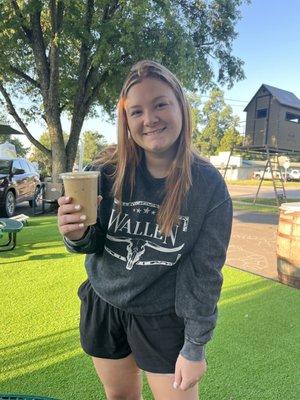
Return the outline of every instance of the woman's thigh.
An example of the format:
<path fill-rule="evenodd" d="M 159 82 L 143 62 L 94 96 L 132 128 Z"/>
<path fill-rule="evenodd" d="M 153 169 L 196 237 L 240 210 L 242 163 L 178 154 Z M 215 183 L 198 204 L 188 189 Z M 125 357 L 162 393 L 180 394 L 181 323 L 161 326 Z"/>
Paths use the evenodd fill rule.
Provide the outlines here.
<path fill-rule="evenodd" d="M 141 400 L 142 384 L 142 372 L 137 365 L 131 353 L 129 356 L 121 359 L 109 359 L 92 357 L 95 368 L 100 379 L 104 387 L 106 393 L 107 399 L 111 400 L 120 399 Z"/>
<path fill-rule="evenodd" d="M 198 384 L 189 389 L 185 391 L 178 389 L 173 389 L 174 378 L 174 374 L 166 374 L 152 373 L 146 372 L 147 379 L 155 400 L 198 400 Z"/>

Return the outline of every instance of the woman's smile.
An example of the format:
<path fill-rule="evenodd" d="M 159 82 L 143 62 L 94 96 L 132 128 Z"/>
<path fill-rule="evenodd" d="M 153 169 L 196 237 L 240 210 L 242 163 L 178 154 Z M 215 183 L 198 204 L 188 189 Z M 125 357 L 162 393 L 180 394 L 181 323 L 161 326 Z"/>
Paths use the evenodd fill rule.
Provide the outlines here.
<path fill-rule="evenodd" d="M 148 132 L 144 132 L 143 135 L 150 136 L 155 136 L 165 131 L 166 127 L 158 129 Z"/>

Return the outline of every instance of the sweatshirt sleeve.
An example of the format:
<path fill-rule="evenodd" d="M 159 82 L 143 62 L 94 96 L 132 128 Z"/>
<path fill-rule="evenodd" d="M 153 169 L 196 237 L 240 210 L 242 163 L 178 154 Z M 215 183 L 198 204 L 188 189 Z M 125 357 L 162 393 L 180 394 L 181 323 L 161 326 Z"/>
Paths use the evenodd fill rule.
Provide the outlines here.
<path fill-rule="evenodd" d="M 217 306 L 223 281 L 221 270 L 224 264 L 226 257 L 226 253 L 230 238 L 232 222 L 232 203 L 228 193 L 226 198 L 215 205 L 206 213 L 199 235 L 193 248 L 186 256 L 185 260 L 180 265 L 177 273 L 175 306 L 177 315 L 184 318 L 185 324 L 185 343 L 179 354 L 192 361 L 199 361 L 205 358 L 204 346 L 212 337 L 213 331 L 216 325 L 217 315 Z"/>
<path fill-rule="evenodd" d="M 104 231 L 101 227 L 99 221 L 98 223 L 89 227 L 84 237 L 79 240 L 73 241 L 65 237 L 63 238 L 66 248 L 71 252 L 89 254 L 95 253 L 102 254 L 103 252 L 105 240 L 106 235 Z"/>

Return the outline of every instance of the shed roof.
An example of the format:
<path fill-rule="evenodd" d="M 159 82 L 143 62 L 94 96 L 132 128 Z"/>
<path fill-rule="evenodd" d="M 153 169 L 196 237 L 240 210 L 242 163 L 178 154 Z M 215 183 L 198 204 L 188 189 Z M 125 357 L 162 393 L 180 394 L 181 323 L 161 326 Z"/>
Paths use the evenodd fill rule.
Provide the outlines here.
<path fill-rule="evenodd" d="M 255 97 L 258 91 L 263 87 L 270 92 L 273 97 L 275 97 L 280 104 L 288 106 L 299 109 L 300 111 L 300 100 L 296 95 L 291 92 L 271 86 L 270 85 L 262 84 L 262 85 L 245 108 L 244 111 L 247 111 L 248 106 Z"/>

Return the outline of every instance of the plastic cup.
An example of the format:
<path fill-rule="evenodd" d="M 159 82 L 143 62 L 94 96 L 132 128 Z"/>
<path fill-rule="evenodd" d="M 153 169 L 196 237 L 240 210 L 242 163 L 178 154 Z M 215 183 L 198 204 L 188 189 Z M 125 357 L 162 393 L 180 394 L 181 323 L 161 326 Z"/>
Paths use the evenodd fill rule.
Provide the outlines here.
<path fill-rule="evenodd" d="M 81 172 L 71 172 L 59 174 L 63 181 L 65 192 L 65 196 L 70 197 L 71 199 L 71 203 L 77 205 L 81 205 L 81 209 L 79 210 L 77 214 L 86 215 L 86 220 L 83 221 L 84 225 L 87 226 L 95 224 L 97 219 L 97 211 L 98 205 L 97 201 L 98 189 L 98 179 L 100 172 L 98 171 L 85 171 Z"/>

